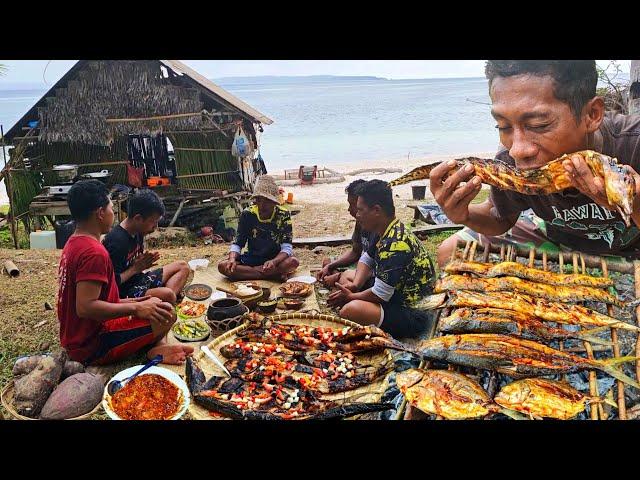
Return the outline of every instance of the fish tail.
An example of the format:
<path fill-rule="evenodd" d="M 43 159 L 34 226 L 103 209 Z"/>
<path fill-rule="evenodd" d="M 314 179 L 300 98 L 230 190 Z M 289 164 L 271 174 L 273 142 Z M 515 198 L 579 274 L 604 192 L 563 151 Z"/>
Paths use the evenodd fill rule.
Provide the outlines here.
<path fill-rule="evenodd" d="M 614 358 L 603 360 L 596 360 L 597 368 L 617 379 L 640 390 L 640 385 L 638 382 L 622 372 L 622 371 L 615 367 L 617 364 L 629 362 L 637 360 L 637 357 L 629 356 Z"/>
<path fill-rule="evenodd" d="M 577 332 L 575 334 L 576 337 L 589 342 L 597 344 L 612 346 L 614 342 L 599 337 L 593 334 L 608 330 L 611 328 L 606 326 Z"/>
<path fill-rule="evenodd" d="M 437 166 L 443 162 L 439 162 L 431 164 L 420 166 L 403 175 L 400 177 L 389 182 L 389 186 L 391 187 L 408 183 L 415 180 L 420 180 L 429 178 L 430 172 Z"/>

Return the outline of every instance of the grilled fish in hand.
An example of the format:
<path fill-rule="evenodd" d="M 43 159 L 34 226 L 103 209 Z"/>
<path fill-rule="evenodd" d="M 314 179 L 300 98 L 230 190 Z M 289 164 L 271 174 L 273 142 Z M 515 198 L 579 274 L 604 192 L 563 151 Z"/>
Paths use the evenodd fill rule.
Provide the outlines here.
<path fill-rule="evenodd" d="M 558 328 L 552 328 L 547 326 L 536 317 L 525 313 L 495 308 L 483 308 L 477 309 L 461 308 L 456 310 L 446 317 L 441 317 L 438 323 L 438 330 L 443 333 L 448 334 L 479 333 L 489 333 L 509 335 L 531 340 L 543 342 L 575 338 L 599 344 L 612 345 L 611 341 L 604 340 L 594 335 L 589 331 L 571 331 Z"/>
<path fill-rule="evenodd" d="M 594 277 L 589 275 L 577 274 L 564 274 L 551 272 L 529 267 L 517 262 L 501 262 L 497 264 L 455 260 L 445 266 L 444 271 L 450 274 L 471 273 L 481 277 L 485 277 L 489 278 L 507 276 L 516 277 L 534 282 L 552 285 L 567 286 L 580 286 L 598 288 L 607 288 L 614 284 L 613 280 L 607 277 Z"/>
<path fill-rule="evenodd" d="M 481 278 L 476 278 L 460 275 L 447 275 L 436 282 L 434 292 L 454 291 L 467 290 L 483 292 L 496 292 L 503 291 L 520 293 L 551 301 L 560 302 L 576 303 L 584 301 L 592 301 L 605 303 L 623 307 L 624 303 L 603 289 L 580 286 L 567 287 L 563 286 L 555 286 L 533 282 L 515 277 Z"/>
<path fill-rule="evenodd" d="M 518 169 L 500 161 L 469 157 L 455 160 L 459 169 L 470 163 L 475 168 L 475 174 L 485 183 L 501 189 L 514 191 L 527 195 L 548 195 L 570 188 L 574 188 L 573 184 L 562 163 L 573 155 L 578 154 L 582 156 L 594 176 L 601 178 L 604 184 L 608 202 L 617 209 L 627 225 L 630 226 L 630 220 L 633 210 L 633 203 L 635 195 L 635 179 L 615 158 L 590 150 L 586 150 L 570 154 L 566 154 L 537 169 L 525 170 Z M 415 180 L 426 179 L 440 162 L 419 167 L 390 182 L 390 186 L 405 184 Z"/>
<path fill-rule="evenodd" d="M 494 399 L 495 403 L 505 408 L 526 414 L 535 418 L 551 418 L 565 420 L 571 419 L 583 411 L 589 403 L 604 401 L 597 397 L 591 397 L 583 394 L 566 383 L 540 378 L 527 378 L 504 386 L 497 394 Z M 613 407 L 617 407 L 616 403 L 612 403 Z"/>
<path fill-rule="evenodd" d="M 595 360 L 584 358 L 531 341 L 498 334 L 465 334 L 443 336 L 421 342 L 418 348 L 424 359 L 439 360 L 462 366 L 492 370 L 511 376 L 518 377 L 572 373 L 584 370 L 600 370 L 625 383 L 640 389 L 640 384 L 613 366 L 619 363 L 634 361 L 636 357 L 623 357 L 604 360 Z"/>

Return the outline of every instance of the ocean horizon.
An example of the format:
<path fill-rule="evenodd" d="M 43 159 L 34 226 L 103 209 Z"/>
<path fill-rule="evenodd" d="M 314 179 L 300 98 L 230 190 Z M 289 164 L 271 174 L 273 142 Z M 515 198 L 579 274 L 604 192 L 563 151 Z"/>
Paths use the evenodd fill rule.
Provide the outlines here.
<path fill-rule="evenodd" d="M 285 168 L 296 168 L 301 165 L 329 166 L 351 164 L 358 169 L 370 161 L 412 159 L 442 155 L 453 155 L 497 151 L 499 142 L 490 110 L 487 80 L 483 77 L 394 80 L 372 77 L 311 76 L 307 77 L 240 77 L 213 79 L 216 83 L 273 120 L 273 124 L 263 126 L 264 132 L 259 135 L 260 153 L 270 172 L 278 173 Z M 46 93 L 47 89 L 4 89 L 0 84 L 0 123 L 6 132 Z M 0 203 L 7 203 L 4 188 L 0 188 Z"/>

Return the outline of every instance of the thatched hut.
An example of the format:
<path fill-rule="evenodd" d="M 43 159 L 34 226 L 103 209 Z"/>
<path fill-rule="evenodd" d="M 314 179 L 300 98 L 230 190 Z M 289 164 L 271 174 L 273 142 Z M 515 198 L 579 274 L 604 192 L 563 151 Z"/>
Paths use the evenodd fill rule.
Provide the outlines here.
<path fill-rule="evenodd" d="M 55 185 L 57 180 L 53 167 L 63 164 L 79 165 L 78 175 L 107 169 L 111 174 L 109 185 L 130 183 L 131 169 L 137 167 L 144 177 L 164 177 L 169 184 L 157 190 L 164 198 L 197 200 L 251 191 L 255 176 L 265 172 L 264 165 L 253 155 L 243 158 L 232 156 L 231 147 L 235 133 L 241 126 L 256 151 L 258 146 L 257 131 L 262 131 L 262 125 L 273 123 L 270 119 L 179 61 L 170 60 L 130 61 L 79 61 L 4 135 L 4 143 L 11 146 L 9 164 L 0 174 L 0 178 L 10 176 L 8 188 L 14 217 L 29 216 L 29 205 L 46 185 Z"/>

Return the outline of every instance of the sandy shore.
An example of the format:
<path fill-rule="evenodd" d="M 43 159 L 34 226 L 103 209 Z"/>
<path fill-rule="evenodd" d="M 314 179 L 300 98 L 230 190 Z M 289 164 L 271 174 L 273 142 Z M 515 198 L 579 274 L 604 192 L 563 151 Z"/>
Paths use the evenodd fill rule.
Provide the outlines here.
<path fill-rule="evenodd" d="M 390 181 L 401 175 L 400 173 L 377 174 L 373 172 L 351 176 L 345 175 L 345 182 L 326 184 L 317 184 L 310 186 L 298 186 L 284 187 L 286 192 L 292 192 L 294 197 L 294 203 L 341 204 L 345 202 L 345 187 L 353 181 L 360 178 L 365 180 L 378 179 Z M 328 168 L 344 174 L 354 170 L 373 168 L 402 168 L 403 174 L 416 167 L 427 164 L 446 161 L 452 159 L 473 156 L 484 158 L 493 158 L 494 152 L 485 152 L 454 155 L 443 155 L 406 159 L 381 160 L 335 165 L 328 166 Z M 396 200 L 404 201 L 412 199 L 412 185 L 428 185 L 429 181 L 419 181 L 410 184 L 397 186 L 393 189 Z M 433 200 L 428 187 L 425 200 Z M 281 173 L 276 170 L 271 170 L 275 174 Z"/>

